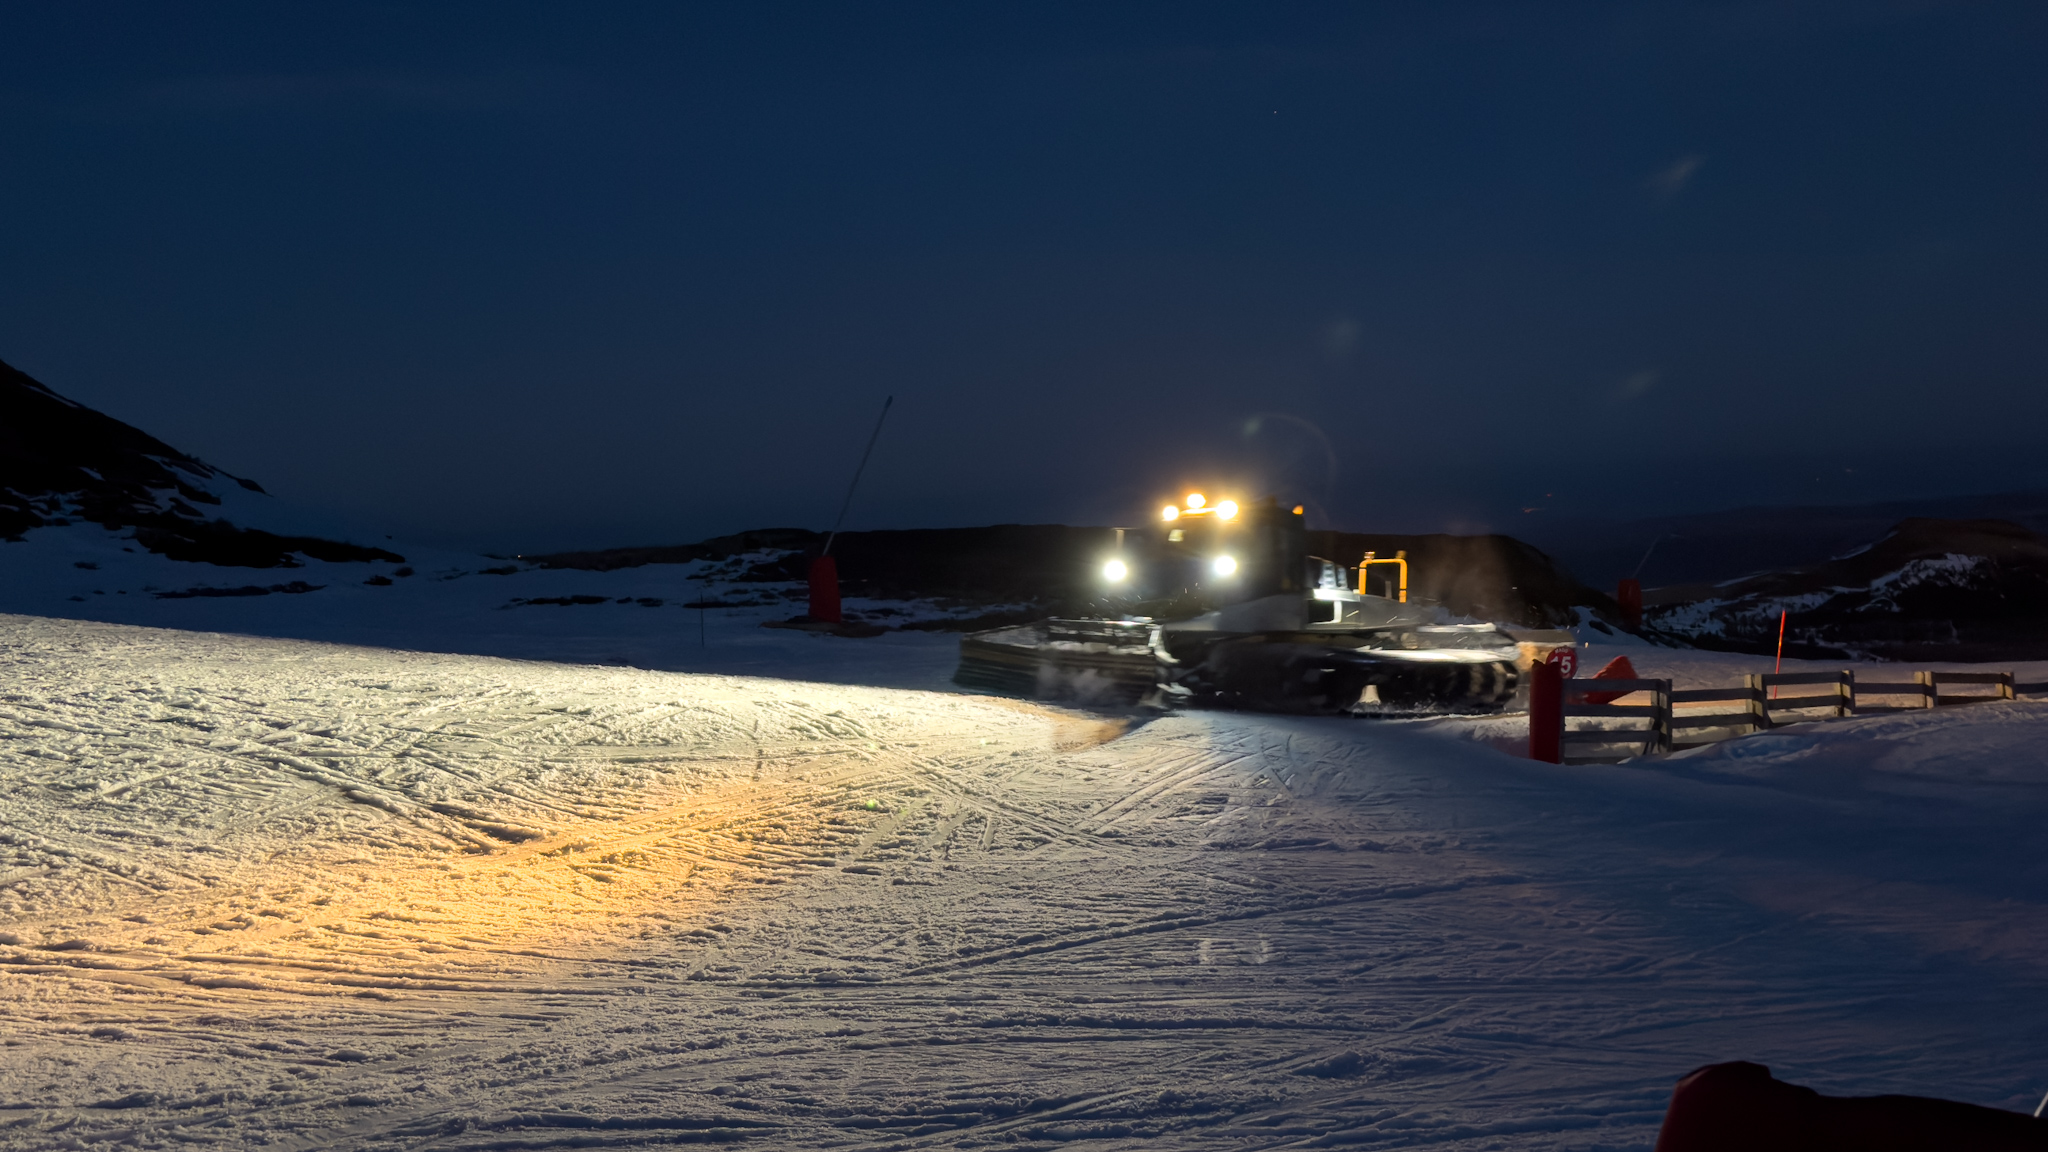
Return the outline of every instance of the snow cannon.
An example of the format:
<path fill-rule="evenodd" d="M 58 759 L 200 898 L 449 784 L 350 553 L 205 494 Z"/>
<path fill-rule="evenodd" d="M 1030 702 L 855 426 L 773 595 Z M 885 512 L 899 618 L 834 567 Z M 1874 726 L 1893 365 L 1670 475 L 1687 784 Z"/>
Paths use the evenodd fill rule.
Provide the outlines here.
<path fill-rule="evenodd" d="M 1304 508 L 1270 498 L 1246 502 L 1191 493 L 1162 507 L 1150 527 L 1116 529 L 1109 549 L 1084 578 L 1108 612 L 1093 618 L 1061 617 L 964 636 L 955 684 L 985 691 L 1098 706 L 1202 704 L 1276 711 L 1369 715 L 1499 711 L 1513 698 L 1519 679 L 1515 639 L 1491 624 L 1454 624 L 1438 605 L 1410 601 L 1407 556 L 1384 558 L 1368 553 L 1353 565 L 1307 554 Z"/>

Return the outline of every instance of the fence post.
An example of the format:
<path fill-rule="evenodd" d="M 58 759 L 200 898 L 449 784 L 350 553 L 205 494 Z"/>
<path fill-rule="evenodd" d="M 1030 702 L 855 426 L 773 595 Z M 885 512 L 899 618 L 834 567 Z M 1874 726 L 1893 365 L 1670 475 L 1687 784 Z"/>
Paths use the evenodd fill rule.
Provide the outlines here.
<path fill-rule="evenodd" d="M 1752 734 L 1758 730 L 1770 728 L 1771 724 L 1766 705 L 1762 674 L 1752 673 L 1744 675 L 1745 685 L 1749 692 L 1746 709 L 1751 715 L 1750 729 Z"/>
<path fill-rule="evenodd" d="M 1922 707 L 1931 708 L 1935 706 L 1937 698 L 1938 688 L 1934 671 L 1919 671 L 1914 674 L 1915 682 L 1922 685 Z"/>
<path fill-rule="evenodd" d="M 1530 703 L 1530 759 L 1553 764 L 1562 763 L 1563 709 L 1564 686 L 1562 674 L 1556 665 L 1541 661 L 1532 665 Z"/>
<path fill-rule="evenodd" d="M 1672 721 L 1673 713 L 1670 680 L 1662 680 L 1653 695 L 1653 705 L 1656 710 L 1653 716 L 1653 727 L 1655 734 L 1653 738 L 1654 753 L 1671 753 L 1674 740 Z"/>
<path fill-rule="evenodd" d="M 2016 698 L 2015 689 L 2014 674 L 2009 671 L 2001 674 L 1998 684 L 1999 692 L 1999 698 L 2005 700 L 2012 700 Z"/>
<path fill-rule="evenodd" d="M 1845 716 L 1854 715 L 1858 709 L 1854 669 L 1844 670 L 1845 683 L 1844 692 L 1845 697 L 1844 708 L 1841 714 Z"/>

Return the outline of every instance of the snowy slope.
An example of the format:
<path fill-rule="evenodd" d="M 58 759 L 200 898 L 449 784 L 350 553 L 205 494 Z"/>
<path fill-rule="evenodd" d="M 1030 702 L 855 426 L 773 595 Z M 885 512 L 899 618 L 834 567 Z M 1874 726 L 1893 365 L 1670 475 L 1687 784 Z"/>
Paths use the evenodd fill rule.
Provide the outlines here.
<path fill-rule="evenodd" d="M 1553 768 L 1501 755 L 1472 727 L 1187 713 L 1142 726 L 964 694 L 507 661 L 1 617 L 0 784 L 0 1146 L 38 1149 L 113 1141 L 350 1148 L 646 1147 L 712 1139 L 775 1146 L 1647 1148 L 1672 1079 L 1705 1060 L 1747 1056 L 1830 1092 L 1917 1091 L 2028 1109 L 2048 1084 L 2047 870 L 2048 705 L 1993 705 L 1797 728 L 1643 767 Z"/>

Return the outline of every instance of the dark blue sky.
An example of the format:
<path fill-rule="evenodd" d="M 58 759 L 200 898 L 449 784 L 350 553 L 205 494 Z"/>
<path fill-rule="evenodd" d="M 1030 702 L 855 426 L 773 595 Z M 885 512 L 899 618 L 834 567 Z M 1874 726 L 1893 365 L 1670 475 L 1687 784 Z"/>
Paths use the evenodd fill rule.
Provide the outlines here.
<path fill-rule="evenodd" d="M 1137 520 L 1180 485 L 1284 491 L 1339 528 L 1531 530 L 1543 518 L 1939 494 L 2048 484 L 2048 6 L 1870 2 L 1836 5 L 593 5 L 10 5 L 0 41 L 0 360 L 358 531 L 508 550 L 669 542 L 771 523 L 826 527 L 883 395 L 898 396 L 853 527 Z"/>

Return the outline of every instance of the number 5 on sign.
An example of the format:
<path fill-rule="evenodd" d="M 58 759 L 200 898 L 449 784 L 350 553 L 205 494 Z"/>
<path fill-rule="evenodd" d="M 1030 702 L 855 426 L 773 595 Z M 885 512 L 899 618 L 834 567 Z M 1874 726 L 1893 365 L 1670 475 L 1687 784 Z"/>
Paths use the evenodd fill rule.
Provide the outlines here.
<path fill-rule="evenodd" d="M 1561 647 L 1551 650 L 1545 659 L 1545 663 L 1556 667 L 1562 679 L 1570 680 L 1574 677 L 1577 666 L 1577 652 L 1575 647 Z"/>

